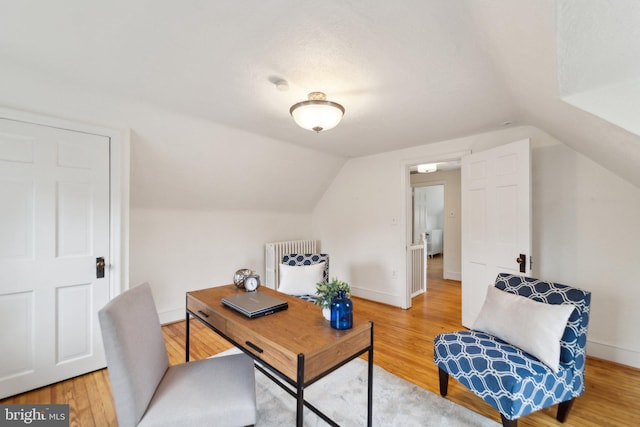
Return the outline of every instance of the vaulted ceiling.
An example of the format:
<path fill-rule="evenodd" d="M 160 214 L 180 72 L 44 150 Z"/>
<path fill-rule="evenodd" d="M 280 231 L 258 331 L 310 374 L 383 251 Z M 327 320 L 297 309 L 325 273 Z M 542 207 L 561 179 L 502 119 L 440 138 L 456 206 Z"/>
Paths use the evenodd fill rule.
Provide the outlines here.
<path fill-rule="evenodd" d="M 512 123 L 539 127 L 640 188 L 640 148 L 638 99 L 629 88 L 640 88 L 640 54 L 639 49 L 640 7 L 634 0 L 577 2 L 570 0 L 485 0 L 323 1 L 275 0 L 271 1 L 201 0 L 20 1 L 0 0 L 0 65 L 17 65 L 69 82 L 293 144 L 344 157 L 361 156 L 493 130 Z M 316 135 L 295 126 L 288 109 L 312 91 L 321 91 L 347 109 L 339 127 Z M 290 90 L 280 92 L 272 82 L 279 79 L 287 80 Z M 606 109 L 600 101 L 607 92 Z"/>

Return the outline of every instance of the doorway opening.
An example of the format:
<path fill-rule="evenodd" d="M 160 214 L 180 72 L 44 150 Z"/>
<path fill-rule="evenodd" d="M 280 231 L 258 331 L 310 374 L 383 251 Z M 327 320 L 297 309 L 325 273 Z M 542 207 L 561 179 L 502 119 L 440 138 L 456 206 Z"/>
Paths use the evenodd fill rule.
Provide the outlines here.
<path fill-rule="evenodd" d="M 422 293 L 426 293 L 429 273 L 430 264 L 436 263 L 440 274 L 439 278 L 442 278 L 443 239 L 444 219 L 444 184 L 415 185 L 411 183 L 412 193 L 412 239 L 408 246 L 410 267 L 410 275 L 408 279 L 410 283 L 412 298 Z"/>
<path fill-rule="evenodd" d="M 444 204 L 445 184 L 429 184 L 427 185 L 418 185 L 413 187 L 413 245 L 420 244 L 426 241 L 426 251 L 425 256 L 427 260 L 432 259 L 438 256 L 443 257 L 443 237 L 445 213 L 444 210 Z"/>
<path fill-rule="evenodd" d="M 439 278 L 461 281 L 461 257 L 461 159 L 469 152 L 465 151 L 434 158 L 414 159 L 405 163 L 403 171 L 406 195 L 406 258 L 407 268 L 406 307 L 411 307 L 411 298 L 425 291 L 428 286 L 427 278 L 437 271 L 428 271 L 432 266 L 439 271 Z M 424 242 L 424 277 L 425 287 L 418 293 L 415 286 L 416 258 L 417 246 Z M 426 161 L 437 164 L 436 172 L 418 173 L 418 165 Z M 429 209 L 430 199 L 429 192 L 442 194 L 440 205 Z M 427 200 L 426 214 L 414 209 L 423 202 L 415 199 L 423 197 L 423 191 Z M 430 267 L 428 260 L 432 260 Z"/>

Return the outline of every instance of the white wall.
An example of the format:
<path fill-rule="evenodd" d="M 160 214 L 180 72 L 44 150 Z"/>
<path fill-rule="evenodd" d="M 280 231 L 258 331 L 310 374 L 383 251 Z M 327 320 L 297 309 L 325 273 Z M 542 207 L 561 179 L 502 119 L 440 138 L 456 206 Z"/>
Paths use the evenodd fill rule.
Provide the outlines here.
<path fill-rule="evenodd" d="M 202 211 L 134 208 L 131 212 L 130 271 L 132 285 L 148 281 L 152 286 L 157 307 L 163 322 L 172 321 L 184 318 L 184 308 L 185 292 L 219 285 L 232 283 L 234 272 L 241 268 L 251 268 L 259 273 L 263 281 L 265 276 L 264 243 L 273 241 L 312 238 L 308 233 L 311 227 L 311 214 L 289 214 L 241 211 Z"/>
<path fill-rule="evenodd" d="M 588 340 L 588 354 L 640 368 L 640 335 L 637 330 L 640 319 L 640 287 L 637 282 L 640 275 L 640 224 L 640 189 L 632 185 L 564 145 L 553 145 L 533 150 L 533 172 L 534 204 L 533 221 L 534 244 L 533 251 L 534 273 L 542 278 L 577 286 L 592 292 L 592 306 Z"/>
<path fill-rule="evenodd" d="M 322 240 L 323 251 L 331 255 L 331 274 L 350 283 L 352 291 L 355 295 L 403 307 L 405 282 L 404 257 L 406 238 L 406 221 L 402 217 L 401 207 L 404 203 L 404 193 L 399 184 L 401 172 L 401 159 L 398 152 L 352 159 L 344 166 L 318 204 L 313 215 L 314 234 Z"/>
<path fill-rule="evenodd" d="M 323 246 L 332 256 L 331 273 L 351 283 L 355 294 L 393 305 L 403 306 L 406 280 L 404 247 L 406 224 L 404 209 L 402 169 L 410 159 L 426 160 L 462 150 L 479 151 L 528 137 L 532 139 L 533 177 L 533 249 L 534 275 L 543 279 L 557 281 L 585 289 L 593 292 L 588 353 L 596 356 L 640 367 L 640 338 L 635 327 L 640 321 L 640 287 L 634 282 L 640 275 L 639 251 L 640 231 L 637 221 L 640 216 L 640 190 L 534 127 L 516 127 L 510 129 L 350 160 L 343 168 L 318 204 L 313 217 L 314 235 L 323 240 Z"/>

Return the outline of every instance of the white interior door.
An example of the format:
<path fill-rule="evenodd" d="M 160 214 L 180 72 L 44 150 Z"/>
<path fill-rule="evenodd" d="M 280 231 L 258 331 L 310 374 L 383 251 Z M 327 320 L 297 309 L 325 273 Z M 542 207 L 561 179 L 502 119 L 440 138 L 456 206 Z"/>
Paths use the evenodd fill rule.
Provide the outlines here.
<path fill-rule="evenodd" d="M 462 324 L 466 327 L 472 327 L 485 299 L 487 287 L 495 282 L 496 275 L 501 272 L 530 275 L 531 235 L 531 189 L 530 144 L 528 139 L 462 157 L 461 183 L 462 191 Z M 526 261 L 519 264 L 520 253 L 526 256 Z M 520 271 L 521 265 L 525 271 Z"/>
<path fill-rule="evenodd" d="M 412 244 L 421 244 L 422 240 L 421 238 L 428 229 L 428 187 L 413 187 L 413 240 Z"/>
<path fill-rule="evenodd" d="M 110 139 L 106 137 L 0 118 L 0 286 L 0 340 L 2 347 L 0 354 L 0 398 L 12 395 L 104 367 L 105 362 L 96 311 L 109 300 L 109 268 L 105 268 L 104 278 L 96 278 L 96 259 L 101 256 L 109 266 L 109 169 Z"/>

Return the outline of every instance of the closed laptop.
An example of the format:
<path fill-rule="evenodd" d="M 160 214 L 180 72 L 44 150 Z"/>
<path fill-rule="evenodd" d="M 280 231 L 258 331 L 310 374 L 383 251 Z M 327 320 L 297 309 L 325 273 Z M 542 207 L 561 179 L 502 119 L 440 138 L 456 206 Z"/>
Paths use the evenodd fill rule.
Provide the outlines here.
<path fill-rule="evenodd" d="M 227 297 L 222 298 L 222 304 L 235 310 L 250 318 L 254 318 L 268 315 L 288 308 L 288 303 L 270 295 L 257 291 L 253 292 L 248 292 Z"/>

